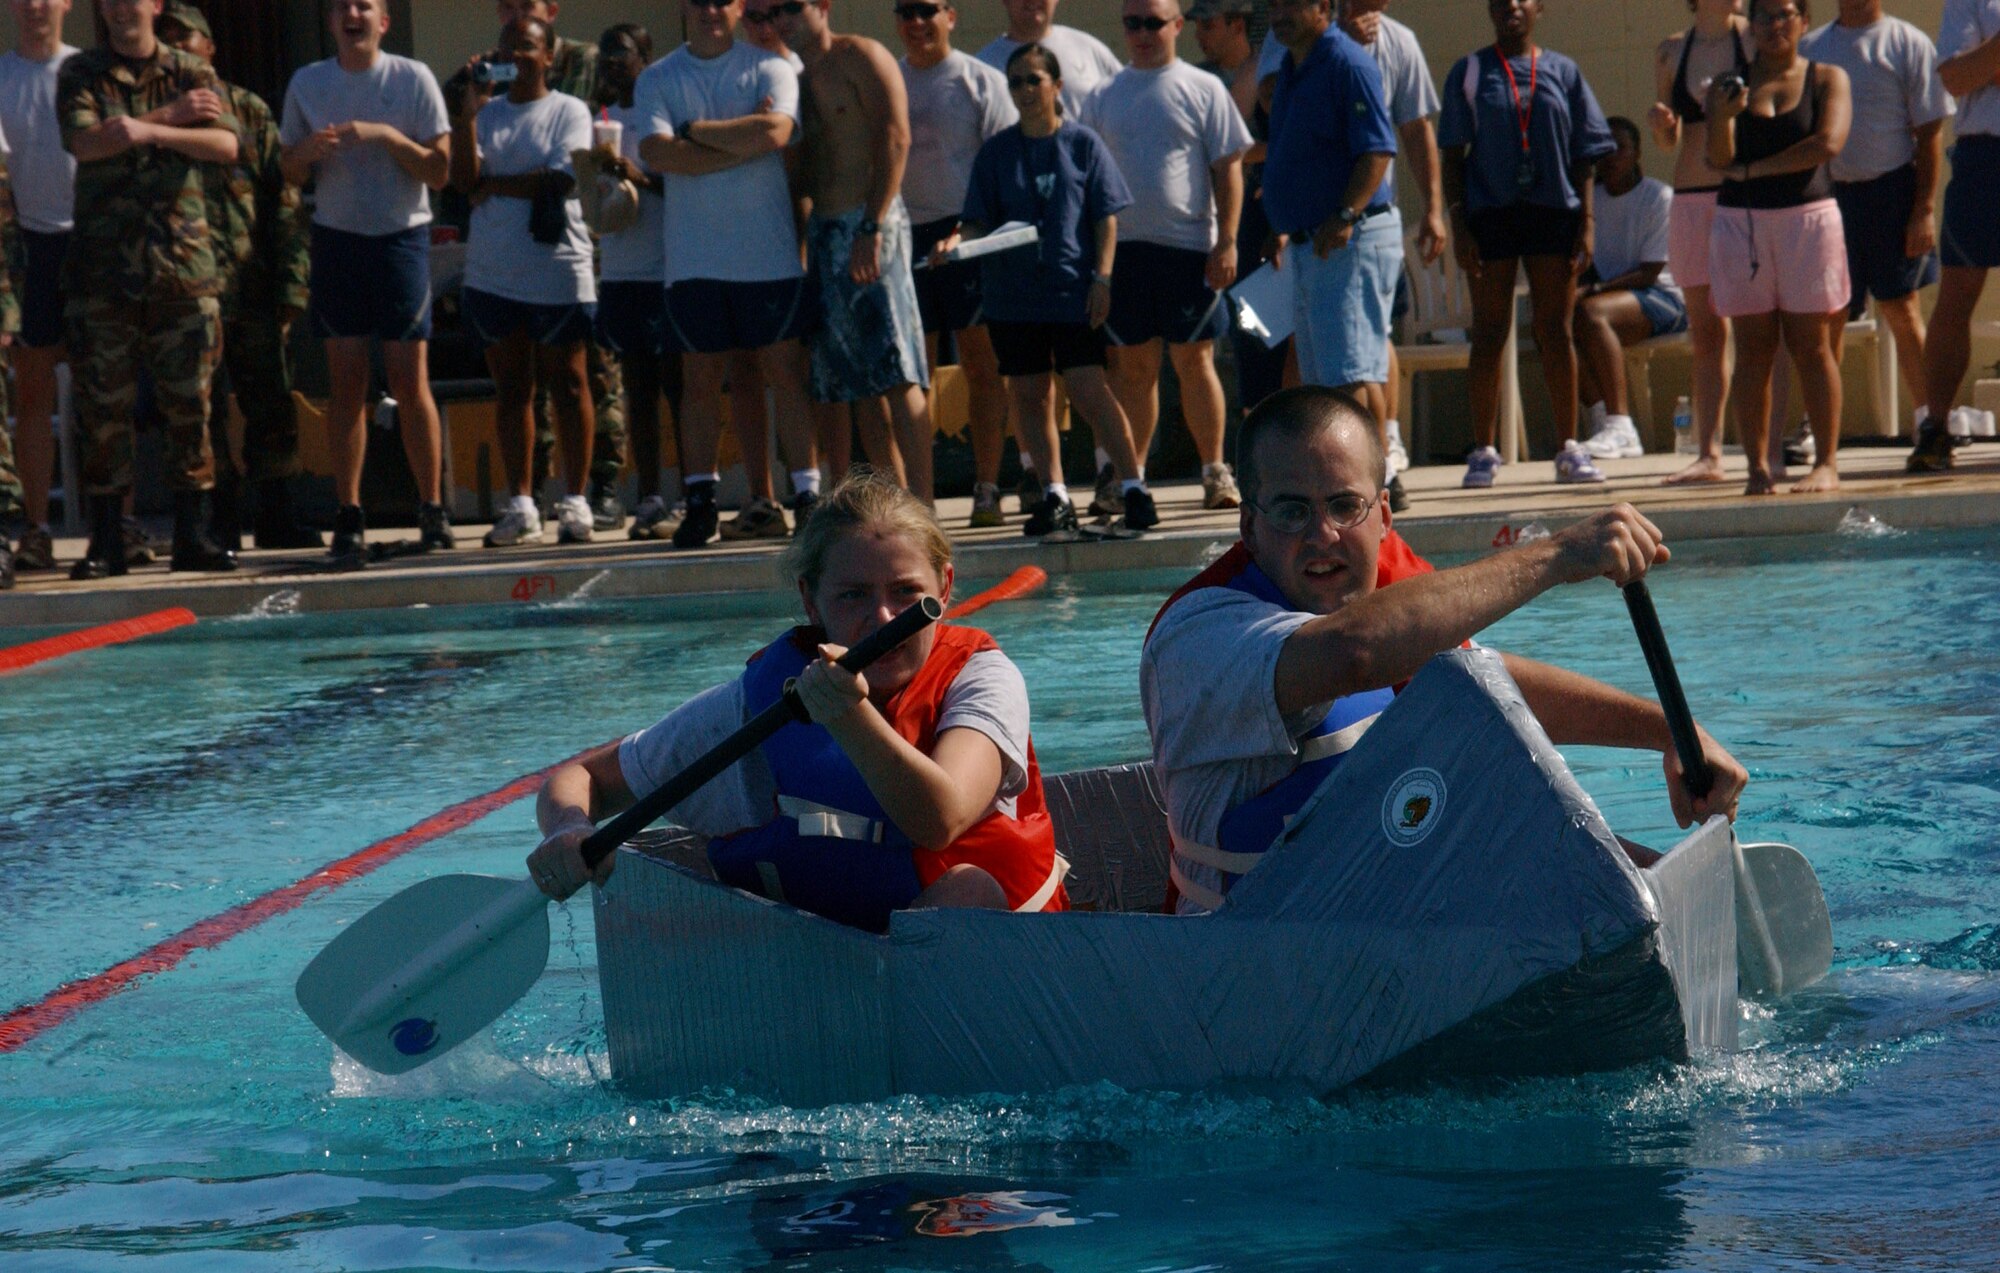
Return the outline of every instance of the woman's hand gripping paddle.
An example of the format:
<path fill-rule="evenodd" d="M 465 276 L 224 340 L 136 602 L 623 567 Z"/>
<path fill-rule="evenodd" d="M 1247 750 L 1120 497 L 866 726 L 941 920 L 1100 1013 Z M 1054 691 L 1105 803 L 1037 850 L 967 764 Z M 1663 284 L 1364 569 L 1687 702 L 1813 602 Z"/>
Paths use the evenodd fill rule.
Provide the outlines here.
<path fill-rule="evenodd" d="M 1825 976 L 1833 959 L 1830 920 L 1823 894 L 1810 863 L 1796 848 L 1778 843 L 1735 844 L 1738 975 L 1741 988 L 1755 998 L 1777 997 L 1813 983 Z M 1650 594 L 1642 579 L 1622 588 L 1691 793 L 1698 797 L 1707 794 L 1713 780 Z"/>
<path fill-rule="evenodd" d="M 298 1000 L 310 1019 L 342 1050 L 377 1072 L 396 1075 L 417 1068 L 473 1036 L 519 999 L 544 971 L 549 950 L 548 899 L 533 881 L 464 874 L 432 878 L 402 891 L 354 922 L 306 967 L 295 986 Z M 808 719 L 794 691 L 789 693 L 661 787 L 593 833 L 581 846 L 586 864 L 593 866 L 761 744 L 785 724 Z M 939 602 L 925 597 L 850 650 L 838 662 L 858 673 L 939 619 Z"/>

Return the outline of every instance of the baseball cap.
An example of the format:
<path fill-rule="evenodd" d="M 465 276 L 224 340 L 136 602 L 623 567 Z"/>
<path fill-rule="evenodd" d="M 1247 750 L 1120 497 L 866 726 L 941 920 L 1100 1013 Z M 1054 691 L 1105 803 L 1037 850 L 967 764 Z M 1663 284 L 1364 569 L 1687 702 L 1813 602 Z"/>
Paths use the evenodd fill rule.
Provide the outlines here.
<path fill-rule="evenodd" d="M 187 0 L 166 0 L 160 16 L 161 22 L 173 22 L 185 29 L 202 35 L 213 41 L 213 32 L 207 19 L 201 10 Z"/>

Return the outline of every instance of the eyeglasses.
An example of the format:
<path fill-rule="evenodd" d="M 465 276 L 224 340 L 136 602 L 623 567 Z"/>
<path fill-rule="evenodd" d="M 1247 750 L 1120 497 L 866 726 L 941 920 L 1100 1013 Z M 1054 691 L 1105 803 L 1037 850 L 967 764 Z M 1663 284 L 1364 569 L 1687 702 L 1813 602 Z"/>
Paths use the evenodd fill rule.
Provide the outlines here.
<path fill-rule="evenodd" d="M 932 3 L 912 3 L 897 5 L 893 10 L 895 17 L 900 21 L 929 21 L 934 19 L 948 6 Z"/>
<path fill-rule="evenodd" d="M 1011 75 L 1007 77 L 1007 83 L 1010 91 L 1018 91 L 1034 88 L 1050 79 L 1045 73 L 1038 72 L 1030 75 Z"/>
<path fill-rule="evenodd" d="M 1156 17 L 1124 16 L 1122 20 L 1124 30 L 1135 33 L 1142 31 L 1157 33 L 1171 24 L 1171 20 Z"/>
<path fill-rule="evenodd" d="M 1267 505 L 1253 502 L 1252 506 L 1269 519 L 1272 528 L 1284 535 L 1297 535 L 1303 533 L 1313 521 L 1317 509 L 1322 503 L 1336 530 L 1345 531 L 1361 525 L 1380 498 L 1380 493 L 1367 497 L 1351 492 L 1343 492 L 1318 501 L 1296 496 L 1280 496 Z"/>

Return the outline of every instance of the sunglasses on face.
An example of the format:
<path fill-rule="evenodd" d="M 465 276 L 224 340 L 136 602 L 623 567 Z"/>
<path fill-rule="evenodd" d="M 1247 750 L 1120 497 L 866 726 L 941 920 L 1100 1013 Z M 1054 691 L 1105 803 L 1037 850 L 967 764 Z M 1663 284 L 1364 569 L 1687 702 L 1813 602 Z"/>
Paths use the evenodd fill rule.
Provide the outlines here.
<path fill-rule="evenodd" d="M 1267 504 L 1253 504 L 1269 521 L 1273 529 L 1284 535 L 1302 534 L 1314 520 L 1320 501 L 1294 496 L 1280 496 Z M 1366 497 L 1351 491 L 1328 497 L 1322 502 L 1336 530 L 1345 531 L 1361 525 L 1380 496 Z"/>
<path fill-rule="evenodd" d="M 933 3 L 912 3 L 897 5 L 893 11 L 897 19 L 905 22 L 934 20 L 947 6 Z"/>
<path fill-rule="evenodd" d="M 1170 20 L 1156 17 L 1126 16 L 1122 19 L 1124 31 L 1137 33 L 1142 31 L 1156 33 L 1170 25 Z"/>

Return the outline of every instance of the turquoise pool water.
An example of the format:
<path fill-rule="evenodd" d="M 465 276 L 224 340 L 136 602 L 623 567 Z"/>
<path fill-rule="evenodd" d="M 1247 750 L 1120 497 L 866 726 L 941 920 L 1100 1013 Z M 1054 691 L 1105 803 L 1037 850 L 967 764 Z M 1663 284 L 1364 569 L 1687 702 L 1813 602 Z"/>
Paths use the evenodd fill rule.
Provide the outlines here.
<path fill-rule="evenodd" d="M 1995 1268 L 2000 1259 L 2000 661 L 2000 548 L 1991 531 L 1698 546 L 1656 576 L 1653 589 L 1697 715 L 1752 768 L 1744 833 L 1798 843 L 1816 861 L 1833 913 L 1838 962 L 1829 984 L 1746 1019 L 1746 1051 L 1692 1066 L 1482 1088 L 1313 1099 L 1274 1093 L 1155 1094 L 1102 1089 L 793 1111 L 727 1095 L 637 1104 L 606 1085 L 588 911 L 557 912 L 550 973 L 486 1038 L 396 1083 L 342 1069 L 291 999 L 297 970 L 349 920 L 417 878 L 466 869 L 512 874 L 534 841 L 527 802 L 512 806 L 105 1001 L 0 1060 L 0 1268 L 38 1270 L 1037 1268 L 1066 1270 Z M 526 772 L 637 726 L 732 670 L 783 618 L 755 599 L 211 621 L 158 640 L 69 659 L 0 681 L 1 1011 L 108 966 L 168 935 Z M 1057 770 L 1143 755 L 1135 675 L 1138 636 L 1175 574 L 1085 579 L 981 615 L 1027 672 L 1044 764 Z M 1487 639 L 1644 692 L 1645 671 L 1615 592 L 1601 585 L 1560 591 L 1490 632 Z M 1654 761 L 1580 749 L 1570 761 L 1621 833 L 1657 845 L 1674 835 Z"/>

